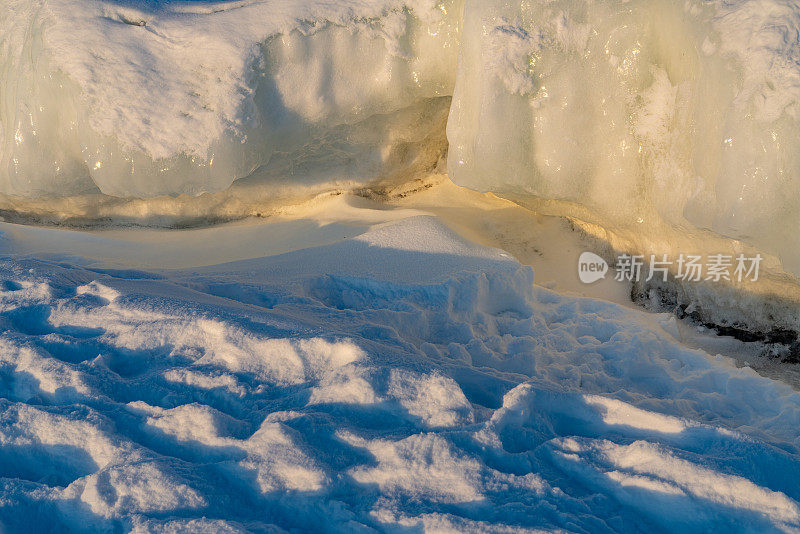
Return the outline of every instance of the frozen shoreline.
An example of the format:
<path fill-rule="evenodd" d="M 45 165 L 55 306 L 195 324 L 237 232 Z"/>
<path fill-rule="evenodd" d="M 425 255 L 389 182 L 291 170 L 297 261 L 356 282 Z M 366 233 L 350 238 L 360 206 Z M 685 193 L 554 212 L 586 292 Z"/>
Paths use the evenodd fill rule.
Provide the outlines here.
<path fill-rule="evenodd" d="M 355 236 L 373 226 L 419 215 L 433 215 L 466 239 L 482 245 L 504 250 L 523 264 L 536 268 L 537 284 L 569 295 L 586 296 L 626 306 L 673 314 L 684 319 L 687 304 L 693 304 L 692 316 L 676 323 L 683 340 L 690 345 L 733 356 L 740 366 L 746 364 L 769 376 L 793 385 L 800 384 L 793 367 L 780 362 L 790 356 L 791 340 L 780 343 L 742 342 L 712 335 L 715 330 L 726 332 L 733 325 L 749 338 L 767 340 L 780 325 L 788 335 L 797 330 L 795 283 L 791 278 L 783 280 L 766 266 L 761 272 L 761 283 L 738 288 L 712 284 L 699 285 L 652 282 L 633 285 L 614 281 L 612 272 L 602 281 L 587 285 L 579 281 L 576 270 L 578 256 L 586 250 L 598 252 L 613 264 L 615 251 L 631 250 L 630 246 L 608 231 L 567 218 L 528 209 L 507 200 L 456 186 L 445 177 L 433 175 L 398 186 L 322 193 L 308 199 L 279 205 L 266 217 L 180 230 L 139 227 L 99 226 L 83 230 L 0 223 L 5 235 L 0 252 L 43 258 L 63 258 L 91 267 L 119 269 L 184 269 L 274 255 L 332 243 Z M 782 294 L 782 299 L 770 304 L 770 293 Z M 680 292 L 680 302 L 673 300 L 675 291 Z M 691 250 L 691 241 L 686 241 L 686 250 Z"/>
<path fill-rule="evenodd" d="M 800 367 L 781 364 L 780 357 L 800 355 L 800 200 L 800 10 L 785 0 L 664 0 L 522 2 L 491 0 L 256 0 L 212 1 L 108 0 L 7 0 L 0 13 L 0 531 L 249 532 L 508 532 L 567 531 L 800 532 Z M 619 284 L 609 277 L 590 286 L 577 279 L 577 259 L 588 250 L 613 263 L 616 254 L 764 254 L 757 284 Z M 712 330 L 781 337 L 782 343 L 745 343 Z"/>
<path fill-rule="evenodd" d="M 670 4 L 655 0 L 635 0 L 628 11 L 576 0 L 564 4 L 505 7 L 496 2 L 452 1 L 293 2 L 257 0 L 242 3 L 98 2 L 73 6 L 70 0 L 17 0 L 0 12 L 7 37 L 2 43 L 8 83 L 4 85 L 0 174 L 9 171 L 5 185 L 0 182 L 0 215 L 6 222 L 86 228 L 123 227 L 194 228 L 283 216 L 286 208 L 331 195 L 407 195 L 445 173 L 458 185 L 495 193 L 544 216 L 563 217 L 596 240 L 587 247 L 613 262 L 616 255 L 761 254 L 765 259 L 758 285 L 667 284 L 638 287 L 636 297 L 694 315 L 696 322 L 792 345 L 800 331 L 796 187 L 796 93 L 794 58 L 800 53 L 799 33 L 788 31 L 800 15 L 780 0 L 771 0 L 763 9 L 753 1 Z M 746 45 L 735 40 L 740 33 L 750 36 Z"/>
<path fill-rule="evenodd" d="M 800 13 L 791 2 L 750 0 L 673 3 L 660 0 L 635 0 L 623 10 L 613 2 L 571 1 L 510 6 L 498 1 L 425 0 L 208 2 L 13 0 L 1 9 L 0 59 L 3 69 L 0 159 L 0 210 L 10 217 L 32 215 L 44 222 L 114 218 L 135 223 L 153 210 L 157 225 L 174 218 L 223 222 L 254 210 L 247 196 L 279 203 L 286 193 L 311 196 L 324 187 L 350 189 L 397 177 L 412 167 L 425 171 L 447 172 L 456 184 L 526 202 L 551 201 L 566 209 L 563 213 L 620 234 L 635 234 L 640 250 L 664 241 L 664 227 L 699 242 L 708 234 L 771 254 L 788 273 L 800 274 L 799 205 L 800 73 Z M 264 186 L 197 201 L 192 196 L 223 191 L 238 181 Z M 151 204 L 129 200 L 140 197 L 154 198 Z"/>

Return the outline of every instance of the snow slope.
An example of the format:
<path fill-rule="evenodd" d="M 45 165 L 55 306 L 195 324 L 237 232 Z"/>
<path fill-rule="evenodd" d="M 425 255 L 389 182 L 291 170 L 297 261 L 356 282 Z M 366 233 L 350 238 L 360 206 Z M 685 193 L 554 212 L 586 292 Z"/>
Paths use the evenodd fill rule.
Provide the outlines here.
<path fill-rule="evenodd" d="M 565 296 L 532 284 L 534 274 L 503 252 L 467 242 L 432 217 L 417 215 L 375 226 L 354 236 L 286 253 L 197 268 L 139 270 L 102 267 L 96 261 L 67 255 L 27 256 L 13 250 L 13 237 L 6 233 L 0 296 L 0 397 L 0 522 L 6 531 L 86 530 L 161 531 L 421 531 L 495 532 L 552 529 L 571 531 L 792 531 L 799 528 L 800 396 L 787 386 L 676 342 L 674 317 L 648 314 L 599 300 Z"/>

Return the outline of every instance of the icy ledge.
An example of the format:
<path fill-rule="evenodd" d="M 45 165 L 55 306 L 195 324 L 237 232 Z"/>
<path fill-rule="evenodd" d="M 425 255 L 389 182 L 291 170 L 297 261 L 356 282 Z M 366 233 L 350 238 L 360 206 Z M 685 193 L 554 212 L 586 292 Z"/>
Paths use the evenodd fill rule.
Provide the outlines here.
<path fill-rule="evenodd" d="M 99 194 L 123 197 L 149 197 L 222 191 L 241 178 L 299 186 L 343 179 L 363 183 L 392 174 L 401 165 L 408 146 L 428 143 L 432 121 L 446 121 L 424 103 L 453 96 L 447 128 L 450 176 L 457 184 L 510 197 L 523 203 L 552 199 L 582 220 L 656 240 L 663 225 L 687 234 L 707 230 L 776 255 L 788 271 L 800 273 L 800 128 L 798 124 L 800 89 L 800 12 L 792 2 L 747 0 L 675 3 L 664 0 L 536 2 L 514 5 L 494 0 L 386 0 L 329 2 L 265 0 L 206 2 L 11 0 L 0 7 L 0 190 L 6 205 L 26 204 L 18 197 Z M 397 127 L 382 118 L 404 111 L 418 117 Z M 355 135 L 347 127 L 368 124 Z"/>
<path fill-rule="evenodd" d="M 483 191 L 494 191 L 528 205 L 557 200 L 559 211 L 622 234 L 634 234 L 640 251 L 649 253 L 650 244 L 670 241 L 669 231 L 698 238 L 707 230 L 776 255 L 788 271 L 800 273 L 800 68 L 800 10 L 795 3 L 778 0 L 689 1 L 633 0 L 628 2 L 579 0 L 517 3 L 471 0 L 466 3 L 456 90 L 447 129 L 450 146 L 448 170 L 455 183 Z M 652 253 L 687 252 L 661 249 Z M 706 254 L 727 252 L 705 248 Z"/>
<path fill-rule="evenodd" d="M 662 0 L 533 2 L 515 5 L 497 1 L 346 1 L 144 2 L 45 0 L 13 0 L 0 7 L 0 59 L 5 83 L 0 83 L 0 213 L 7 220 L 79 224 L 113 221 L 122 224 L 197 225 L 268 214 L 293 201 L 329 191 L 340 192 L 384 182 L 413 182 L 445 167 L 455 184 L 498 194 L 544 213 L 568 216 L 585 228 L 596 228 L 611 261 L 614 252 L 710 254 L 765 253 L 769 282 L 756 288 L 680 287 L 670 304 L 705 309 L 704 321 L 797 329 L 797 275 L 800 271 L 800 129 L 798 123 L 800 88 L 800 11 L 791 2 L 745 0 L 677 3 Z"/>

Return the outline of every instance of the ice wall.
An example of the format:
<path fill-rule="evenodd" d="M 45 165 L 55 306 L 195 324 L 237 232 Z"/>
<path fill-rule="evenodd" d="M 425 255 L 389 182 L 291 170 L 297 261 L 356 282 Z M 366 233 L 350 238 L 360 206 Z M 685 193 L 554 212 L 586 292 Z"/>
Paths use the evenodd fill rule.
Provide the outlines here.
<path fill-rule="evenodd" d="M 655 240 L 668 228 L 698 235 L 706 230 L 748 243 L 778 255 L 786 267 L 800 273 L 800 125 L 798 119 L 800 88 L 800 9 L 795 2 L 779 0 L 674 1 L 668 0 L 567 0 L 523 2 L 468 0 L 465 9 L 459 70 L 448 127 L 450 146 L 448 169 L 455 182 L 475 189 L 498 192 L 526 203 L 544 199 L 559 201 L 559 209 L 599 224 Z"/>
<path fill-rule="evenodd" d="M 6 0 L 0 8 L 0 193 L 3 204 L 36 206 L 28 197 L 95 194 L 77 210 L 90 218 L 97 193 L 126 198 L 218 192 L 267 170 L 270 183 L 301 185 L 318 175 L 357 182 L 386 174 L 409 159 L 398 156 L 435 138 L 432 125 L 447 97 L 454 96 L 447 126 L 450 175 L 456 183 L 541 206 L 635 237 L 643 247 L 673 243 L 680 237 L 712 235 L 777 255 L 789 271 L 800 274 L 800 126 L 800 7 L 786 0 L 567 0 L 520 2 L 493 0 L 246 0 L 205 2 L 140 0 Z"/>
<path fill-rule="evenodd" d="M 268 161 L 275 151 L 291 152 L 330 128 L 401 109 L 426 98 L 452 94 L 458 48 L 458 26 L 461 8 L 457 0 L 395 0 L 318 2 L 309 0 L 240 0 L 224 2 L 166 2 L 139 0 L 5 0 L 0 8 L 0 193 L 18 195 L 64 195 L 97 191 L 114 196 L 143 196 L 220 191 Z M 391 147 L 375 146 L 375 158 L 385 157 Z"/>

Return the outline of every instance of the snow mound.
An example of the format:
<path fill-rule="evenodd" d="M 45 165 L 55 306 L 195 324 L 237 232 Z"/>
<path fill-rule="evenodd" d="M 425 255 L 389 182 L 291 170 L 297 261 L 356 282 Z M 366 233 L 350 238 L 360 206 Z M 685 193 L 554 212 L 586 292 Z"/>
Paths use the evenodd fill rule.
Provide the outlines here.
<path fill-rule="evenodd" d="M 669 332 L 667 318 L 596 300 L 563 296 L 532 284 L 533 273 L 500 252 L 464 242 L 431 217 L 417 217 L 373 229 L 358 238 L 275 256 L 198 269 L 146 273 L 83 267 L 60 259 L 4 258 L 0 267 L 0 343 L 0 523 L 4 530 L 119 530 L 136 532 L 333 530 L 515 532 L 563 530 L 608 531 L 670 530 L 791 531 L 800 528 L 800 396 L 789 387 L 682 345 Z"/>

